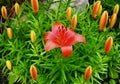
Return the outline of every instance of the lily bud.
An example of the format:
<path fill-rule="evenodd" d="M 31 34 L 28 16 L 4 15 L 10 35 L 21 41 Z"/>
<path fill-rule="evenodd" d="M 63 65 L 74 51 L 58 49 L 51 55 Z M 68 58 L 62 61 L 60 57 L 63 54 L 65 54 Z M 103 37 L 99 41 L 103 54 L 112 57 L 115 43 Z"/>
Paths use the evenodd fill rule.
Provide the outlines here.
<path fill-rule="evenodd" d="M 37 70 L 35 66 L 33 65 L 31 65 L 30 70 L 30 74 L 33 80 L 34 78 L 34 81 L 37 77 Z"/>
<path fill-rule="evenodd" d="M 12 68 L 12 66 L 10 61 L 8 60 L 7 59 L 6 64 L 7 67 L 10 71 Z"/>
<path fill-rule="evenodd" d="M 112 48 L 113 43 L 113 39 L 110 35 L 110 38 L 109 36 L 105 43 L 104 49 L 104 53 L 107 54 L 109 53 Z"/>
<path fill-rule="evenodd" d="M 75 26 L 76 28 L 77 22 L 77 15 L 74 15 L 72 18 L 71 25 L 72 23 L 72 30 L 74 30 Z"/>
<path fill-rule="evenodd" d="M 95 18 L 96 18 L 97 15 L 100 9 L 100 7 L 101 1 L 96 1 L 93 7 L 92 12 L 92 17 Z"/>
<path fill-rule="evenodd" d="M 7 19 L 7 10 L 5 6 L 2 6 L 1 11 L 2 17 L 5 19 Z"/>
<path fill-rule="evenodd" d="M 15 11 L 16 15 L 18 15 L 20 10 L 20 7 L 18 3 L 16 1 L 15 6 Z"/>
<path fill-rule="evenodd" d="M 107 24 L 108 20 L 108 12 L 106 11 L 104 11 L 101 16 L 100 18 L 99 25 L 100 31 L 103 31 Z"/>
<path fill-rule="evenodd" d="M 101 4 L 98 12 L 99 17 L 100 16 L 102 12 L 102 6 Z"/>
<path fill-rule="evenodd" d="M 39 7 L 39 5 L 38 0 L 31 0 L 32 10 L 33 8 L 34 13 L 38 13 Z"/>
<path fill-rule="evenodd" d="M 66 14 L 67 20 L 69 20 L 72 14 L 72 8 L 70 7 L 68 7 L 67 11 L 66 9 Z"/>
<path fill-rule="evenodd" d="M 117 3 L 114 8 L 113 13 L 114 13 L 118 14 L 119 10 L 119 5 Z"/>
<path fill-rule="evenodd" d="M 30 34 L 30 37 L 33 44 L 36 40 L 36 34 L 33 29 Z"/>
<path fill-rule="evenodd" d="M 92 73 L 92 67 L 90 66 L 88 66 L 85 71 L 84 76 L 85 80 L 87 80 L 91 77 Z"/>
<path fill-rule="evenodd" d="M 110 21 L 110 28 L 112 29 L 116 22 L 117 18 L 117 14 L 115 13 L 111 16 Z"/>
<path fill-rule="evenodd" d="M 7 28 L 7 35 L 9 39 L 12 39 L 12 34 L 13 36 L 12 29 L 11 28 Z"/>

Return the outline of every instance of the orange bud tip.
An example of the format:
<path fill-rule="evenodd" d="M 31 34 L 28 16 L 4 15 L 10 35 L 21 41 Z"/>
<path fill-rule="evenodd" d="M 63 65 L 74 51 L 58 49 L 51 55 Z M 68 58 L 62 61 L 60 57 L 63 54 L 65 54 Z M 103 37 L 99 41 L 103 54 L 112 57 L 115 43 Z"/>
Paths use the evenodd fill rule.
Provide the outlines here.
<path fill-rule="evenodd" d="M 33 44 L 36 40 L 36 34 L 33 29 L 32 31 L 31 29 L 30 37 Z"/>
<path fill-rule="evenodd" d="M 77 22 L 77 15 L 73 15 L 71 23 L 72 27 L 72 30 L 74 30 L 75 26 L 76 28 Z"/>
<path fill-rule="evenodd" d="M 94 4 L 92 11 L 92 17 L 95 18 L 96 18 L 97 15 L 100 9 L 100 7 L 101 1 L 96 1 Z"/>
<path fill-rule="evenodd" d="M 20 10 L 20 7 L 18 3 L 16 1 L 15 6 L 15 11 L 16 15 L 18 15 Z"/>
<path fill-rule="evenodd" d="M 72 8 L 70 7 L 68 7 L 66 11 L 66 16 L 68 21 L 69 20 L 72 14 Z"/>
<path fill-rule="evenodd" d="M 12 33 L 12 29 L 11 28 L 7 28 L 7 35 L 9 39 L 12 39 L 13 34 Z"/>
<path fill-rule="evenodd" d="M 34 78 L 34 81 L 37 77 L 37 70 L 35 66 L 33 65 L 31 65 L 30 70 L 30 74 L 33 80 Z"/>
<path fill-rule="evenodd" d="M 32 8 L 35 14 L 38 13 L 39 7 L 38 0 L 31 0 L 31 2 Z"/>
<path fill-rule="evenodd" d="M 100 16 L 102 11 L 102 6 L 101 4 L 98 12 L 99 17 Z"/>
<path fill-rule="evenodd" d="M 108 54 L 112 48 L 113 43 L 113 39 L 110 35 L 110 38 L 109 36 L 105 43 L 104 52 L 106 54 Z"/>
<path fill-rule="evenodd" d="M 6 19 L 7 19 L 7 10 L 5 6 L 2 6 L 1 9 L 1 13 L 3 18 Z"/>
<path fill-rule="evenodd" d="M 111 16 L 110 21 L 110 28 L 112 29 L 116 22 L 117 18 L 117 14 L 115 13 Z"/>
<path fill-rule="evenodd" d="M 91 77 L 92 73 L 92 67 L 90 66 L 88 66 L 85 71 L 84 76 L 85 80 L 87 80 Z"/>
<path fill-rule="evenodd" d="M 106 26 L 108 22 L 108 12 L 106 11 L 104 11 L 101 16 L 100 18 L 99 25 L 100 31 L 103 31 Z"/>
<path fill-rule="evenodd" d="M 117 3 L 114 8 L 113 13 L 114 13 L 118 14 L 119 10 L 119 5 Z"/>
<path fill-rule="evenodd" d="M 12 68 L 12 66 L 10 61 L 8 60 L 7 59 L 6 64 L 7 67 L 10 71 Z"/>

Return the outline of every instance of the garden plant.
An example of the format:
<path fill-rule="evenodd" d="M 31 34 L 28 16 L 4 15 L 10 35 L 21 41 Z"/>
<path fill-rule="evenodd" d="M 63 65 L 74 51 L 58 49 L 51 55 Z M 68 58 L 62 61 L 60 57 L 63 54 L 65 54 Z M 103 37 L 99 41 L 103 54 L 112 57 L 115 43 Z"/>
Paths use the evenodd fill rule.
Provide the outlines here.
<path fill-rule="evenodd" d="M 120 6 L 119 0 L 59 0 L 23 0 L 17 1 L 1 0 L 0 7 L 1 7 L 0 34 L 0 84 L 120 84 L 120 19 L 119 4 Z"/>

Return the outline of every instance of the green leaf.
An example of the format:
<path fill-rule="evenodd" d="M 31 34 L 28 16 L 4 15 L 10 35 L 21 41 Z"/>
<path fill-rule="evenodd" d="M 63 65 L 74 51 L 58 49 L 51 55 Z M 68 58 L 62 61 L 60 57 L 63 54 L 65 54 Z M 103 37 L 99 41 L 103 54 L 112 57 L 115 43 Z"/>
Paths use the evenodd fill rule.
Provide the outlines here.
<path fill-rule="evenodd" d="M 8 80 L 9 80 L 9 84 L 12 84 L 17 81 L 18 77 L 18 76 L 11 72 L 9 75 Z"/>
<path fill-rule="evenodd" d="M 116 84 L 115 80 L 111 79 L 109 82 L 109 84 Z"/>

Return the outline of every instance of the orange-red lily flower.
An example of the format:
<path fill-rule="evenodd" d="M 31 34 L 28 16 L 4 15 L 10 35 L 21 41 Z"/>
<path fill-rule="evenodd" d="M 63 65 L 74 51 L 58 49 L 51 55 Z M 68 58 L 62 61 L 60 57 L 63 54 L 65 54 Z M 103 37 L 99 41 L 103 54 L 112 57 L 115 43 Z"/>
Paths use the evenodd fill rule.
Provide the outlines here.
<path fill-rule="evenodd" d="M 105 43 L 104 49 L 104 53 L 107 54 L 109 53 L 112 48 L 113 43 L 113 39 L 110 35 L 110 38 L 109 36 Z"/>
<path fill-rule="evenodd" d="M 92 67 L 90 66 L 88 66 L 85 71 L 84 76 L 85 80 L 87 80 L 91 77 L 92 73 Z"/>
<path fill-rule="evenodd" d="M 72 45 L 76 43 L 81 42 L 85 43 L 86 41 L 84 37 L 82 35 L 78 34 L 77 34 L 73 31 L 68 28 L 65 28 L 63 24 L 61 23 L 54 23 L 52 26 L 52 31 L 51 32 L 47 32 L 45 35 L 44 39 L 46 43 L 45 47 L 45 51 L 48 51 L 58 47 L 60 47 L 62 51 L 62 55 L 65 57 L 67 57 L 71 55 L 72 53 Z"/>

